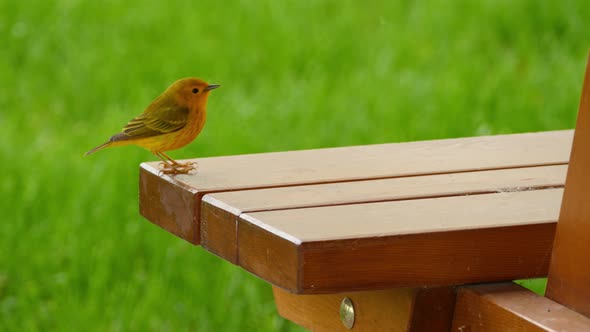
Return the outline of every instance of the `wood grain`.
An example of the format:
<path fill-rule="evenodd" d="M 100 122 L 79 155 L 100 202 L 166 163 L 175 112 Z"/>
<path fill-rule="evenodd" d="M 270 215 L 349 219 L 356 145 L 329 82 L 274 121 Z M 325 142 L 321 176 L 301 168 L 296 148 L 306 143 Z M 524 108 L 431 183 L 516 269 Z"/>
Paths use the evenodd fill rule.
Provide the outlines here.
<path fill-rule="evenodd" d="M 569 170 L 567 175 L 565 191 L 557 228 L 549 275 L 547 290 L 547 296 L 552 299 L 590 317 L 590 266 L 588 258 L 590 253 L 590 204 L 588 200 L 590 192 L 590 55 L 589 55 L 575 133 Z"/>
<path fill-rule="evenodd" d="M 241 215 L 238 225 L 238 265 L 272 283 L 295 293 L 311 294 L 400 287 L 451 285 L 487 281 L 510 280 L 544 275 L 547 271 L 552 242 L 562 193 L 562 189 L 547 189 L 535 191 L 516 192 L 339 206 L 261 212 Z"/>
<path fill-rule="evenodd" d="M 462 332 L 501 332 L 510 331 L 521 332 L 554 331 L 590 331 L 590 319 L 566 307 L 534 293 L 516 284 L 510 282 L 508 283 L 479 285 L 462 287 L 458 289 L 454 318 L 451 331 Z"/>
<path fill-rule="evenodd" d="M 323 149 L 195 159 L 199 164 L 198 172 L 193 175 L 179 175 L 172 177 L 159 174 L 158 163 L 154 162 L 141 164 L 141 181 L 157 181 L 162 183 L 140 184 L 142 213 L 148 219 L 173 233 L 195 244 L 200 243 L 200 213 L 201 197 L 207 193 L 236 190 L 386 178 L 442 173 L 546 165 L 567 164 L 571 143 L 572 131 L 547 132 L 467 138 L 392 144 L 386 144 Z M 161 198 L 158 189 L 165 187 L 185 190 L 185 193 L 178 193 L 179 197 L 194 199 L 194 207 L 189 211 L 178 211 L 182 204 L 162 205 L 167 198 Z"/>
<path fill-rule="evenodd" d="M 146 171 L 142 163 L 142 168 L 140 172 L 139 205 L 140 214 L 153 223 L 173 234 L 177 236 L 193 243 L 196 235 L 194 226 L 198 219 L 199 204 L 198 193 L 194 190 L 176 182 L 163 180 L 158 174 Z"/>
<path fill-rule="evenodd" d="M 213 209 L 206 201 L 207 195 L 202 199 L 201 214 L 201 245 L 209 251 L 235 264 L 237 263 L 237 221 L 238 215 L 232 213 L 231 209 L 224 209 L 225 206 L 220 202 Z"/>
<path fill-rule="evenodd" d="M 276 234 L 269 232 L 260 232 L 258 226 L 254 224 L 249 223 L 241 225 L 238 242 L 239 243 L 238 250 L 245 259 L 237 262 L 249 271 L 255 271 L 257 275 L 262 276 L 266 280 L 275 285 L 291 285 L 299 283 L 299 274 L 301 270 L 301 262 L 298 252 L 297 245 Z"/>
<path fill-rule="evenodd" d="M 250 212 L 357 203 L 413 199 L 417 198 L 449 196 L 501 192 L 521 191 L 539 188 L 560 187 L 564 186 L 567 165 L 528 167 L 496 170 L 454 173 L 359 181 L 260 189 L 215 193 L 207 195 L 203 200 L 238 215 L 245 212 Z"/>
<path fill-rule="evenodd" d="M 339 312 L 340 303 L 345 296 L 352 300 L 355 311 L 355 321 L 352 331 L 410 331 L 414 332 L 447 331 L 451 325 L 455 297 L 453 289 L 447 287 L 433 288 L 418 288 L 414 289 L 406 288 L 360 292 L 320 295 L 298 295 L 289 293 L 277 287 L 272 287 L 278 311 L 281 316 L 313 331 L 348 331 L 343 325 L 340 319 Z"/>
<path fill-rule="evenodd" d="M 563 186 L 567 165 L 559 165 L 457 173 L 373 180 L 286 187 L 215 193 L 204 196 L 202 202 L 201 235 L 201 246 L 235 264 L 237 260 L 237 222 L 239 214 L 252 212 L 322 206 L 350 204 L 460 195 L 469 195 L 498 192 L 509 192 Z"/>
<path fill-rule="evenodd" d="M 251 222 L 255 219 L 262 228 L 277 234 L 287 234 L 295 243 L 376 237 L 456 231 L 555 222 L 559 213 L 563 189 L 538 190 L 464 196 L 458 196 L 360 204 L 331 206 L 311 208 L 256 212 L 244 214 L 240 217 L 240 222 Z"/>

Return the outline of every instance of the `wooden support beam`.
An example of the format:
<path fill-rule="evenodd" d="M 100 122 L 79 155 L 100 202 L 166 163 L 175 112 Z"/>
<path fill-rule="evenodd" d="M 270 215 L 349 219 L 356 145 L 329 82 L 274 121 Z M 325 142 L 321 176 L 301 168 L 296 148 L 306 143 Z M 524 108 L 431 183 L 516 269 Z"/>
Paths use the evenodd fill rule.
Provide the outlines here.
<path fill-rule="evenodd" d="M 581 332 L 590 331 L 590 319 L 560 304 L 538 295 L 516 284 L 510 282 L 508 283 L 490 284 L 462 287 L 458 289 L 454 317 L 451 332 L 495 332 L 516 331 L 521 332 L 554 331 L 577 331 Z"/>
<path fill-rule="evenodd" d="M 557 226 L 549 273 L 547 292 L 546 296 L 583 314 L 590 317 L 590 203 L 589 199 L 590 193 L 590 57 L 589 55 L 572 150 L 560 214 Z"/>
<path fill-rule="evenodd" d="M 296 295 L 277 287 L 272 287 L 279 315 L 313 331 L 348 331 L 341 321 L 339 311 L 342 300 L 347 297 L 351 300 L 356 314 L 352 331 L 410 331 L 414 332 L 441 331 L 447 331 L 451 324 L 455 297 L 454 290 L 449 287 L 423 288 L 408 288 L 321 295 Z"/>

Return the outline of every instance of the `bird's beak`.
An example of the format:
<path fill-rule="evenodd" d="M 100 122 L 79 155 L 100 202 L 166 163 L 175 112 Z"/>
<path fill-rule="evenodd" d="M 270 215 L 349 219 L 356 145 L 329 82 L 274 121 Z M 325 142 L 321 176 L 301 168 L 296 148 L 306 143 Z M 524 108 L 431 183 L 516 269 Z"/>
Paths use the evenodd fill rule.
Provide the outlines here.
<path fill-rule="evenodd" d="M 215 89 L 221 86 L 222 85 L 216 84 L 211 84 L 207 86 L 204 90 L 205 91 L 207 91 Z"/>

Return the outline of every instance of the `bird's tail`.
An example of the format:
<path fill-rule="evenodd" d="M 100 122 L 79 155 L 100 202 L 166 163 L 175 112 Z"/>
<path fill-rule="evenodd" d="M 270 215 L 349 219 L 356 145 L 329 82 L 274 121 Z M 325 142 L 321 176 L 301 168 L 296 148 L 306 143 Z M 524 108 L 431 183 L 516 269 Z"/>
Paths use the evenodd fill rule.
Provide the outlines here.
<path fill-rule="evenodd" d="M 90 150 L 83 155 L 86 156 L 87 156 L 98 151 L 108 147 L 114 142 L 111 141 L 109 141 L 105 143 Z"/>

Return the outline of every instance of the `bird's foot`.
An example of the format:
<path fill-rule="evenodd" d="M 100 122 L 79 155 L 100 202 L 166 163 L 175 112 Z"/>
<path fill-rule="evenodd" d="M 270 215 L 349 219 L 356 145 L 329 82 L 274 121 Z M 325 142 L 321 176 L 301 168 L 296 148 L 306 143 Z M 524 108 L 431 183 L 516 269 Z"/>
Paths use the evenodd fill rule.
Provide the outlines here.
<path fill-rule="evenodd" d="M 168 163 L 160 163 L 161 168 L 160 171 L 161 174 L 171 175 L 184 174 L 190 174 L 192 170 L 193 171 L 196 171 L 198 164 L 195 162 L 189 162 L 185 163 L 176 163 L 172 164 Z"/>

